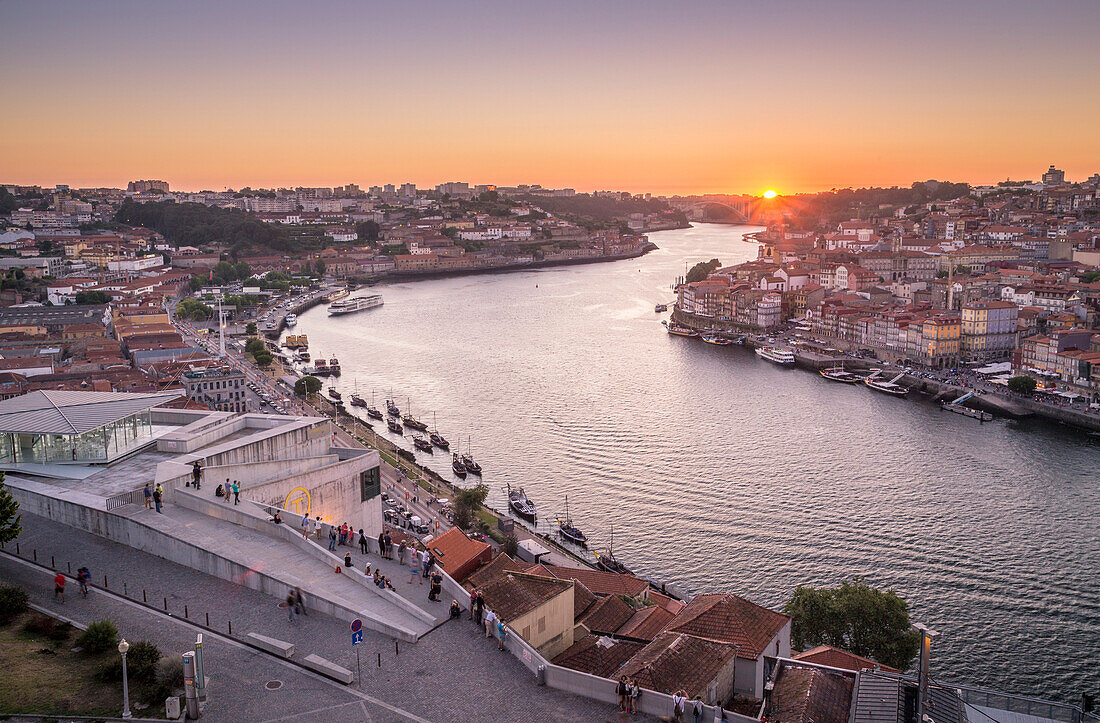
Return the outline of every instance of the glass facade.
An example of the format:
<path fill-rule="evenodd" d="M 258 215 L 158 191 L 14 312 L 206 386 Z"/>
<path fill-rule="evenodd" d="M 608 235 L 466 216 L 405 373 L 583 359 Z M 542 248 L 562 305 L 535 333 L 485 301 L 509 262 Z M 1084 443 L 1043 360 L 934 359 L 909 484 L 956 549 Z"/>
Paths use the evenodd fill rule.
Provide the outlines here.
<path fill-rule="evenodd" d="M 155 424 L 151 421 L 151 412 L 146 410 L 78 435 L 33 434 L 19 433 L 0 433 L 0 463 L 18 464 L 27 463 L 103 462 L 127 453 L 148 443 L 175 426 Z"/>

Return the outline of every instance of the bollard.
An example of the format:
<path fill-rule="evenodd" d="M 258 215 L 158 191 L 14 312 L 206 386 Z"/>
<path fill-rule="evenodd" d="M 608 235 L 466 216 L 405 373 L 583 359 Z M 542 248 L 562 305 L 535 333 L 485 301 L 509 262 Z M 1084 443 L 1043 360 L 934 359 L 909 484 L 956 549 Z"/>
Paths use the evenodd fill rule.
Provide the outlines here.
<path fill-rule="evenodd" d="M 189 617 L 188 611 L 188 607 L 185 603 L 185 619 L 188 619 Z"/>
<path fill-rule="evenodd" d="M 35 547 L 32 551 L 33 555 L 33 558 L 34 562 L 37 562 L 37 551 Z"/>
<path fill-rule="evenodd" d="M 146 590 L 144 589 L 142 590 L 143 596 L 143 603 L 147 604 L 147 597 Z"/>
<path fill-rule="evenodd" d="M 104 589 L 108 589 L 108 579 L 106 573 L 104 576 Z"/>
<path fill-rule="evenodd" d="M 20 553 L 20 546 L 18 540 L 16 543 L 16 547 L 17 557 Z"/>
<path fill-rule="evenodd" d="M 399 655 L 399 643 L 395 638 L 395 655 Z"/>
<path fill-rule="evenodd" d="M 168 610 L 167 605 L 166 597 L 164 597 L 163 600 L 163 607 L 166 612 Z"/>
<path fill-rule="evenodd" d="M 229 634 L 231 637 L 232 633 L 232 624 L 230 619 L 228 622 L 228 628 Z"/>
<path fill-rule="evenodd" d="M 377 664 L 380 669 L 381 666 L 381 656 L 380 651 L 377 655 Z"/>
<path fill-rule="evenodd" d="M 52 569 L 56 567 L 55 563 L 55 559 L 53 555 L 51 555 L 51 569 Z"/>
<path fill-rule="evenodd" d="M 203 636 L 200 632 L 197 636 L 194 647 L 196 671 L 196 685 L 200 701 L 206 701 L 206 680 L 204 667 L 203 650 Z"/>
<path fill-rule="evenodd" d="M 126 582 L 124 580 L 124 596 L 127 596 L 128 598 L 128 586 Z"/>
<path fill-rule="evenodd" d="M 68 572 L 71 576 L 71 562 L 67 562 L 67 566 Z"/>
<path fill-rule="evenodd" d="M 206 612 L 205 617 L 206 622 L 206 626 L 209 627 L 209 614 L 210 613 Z"/>

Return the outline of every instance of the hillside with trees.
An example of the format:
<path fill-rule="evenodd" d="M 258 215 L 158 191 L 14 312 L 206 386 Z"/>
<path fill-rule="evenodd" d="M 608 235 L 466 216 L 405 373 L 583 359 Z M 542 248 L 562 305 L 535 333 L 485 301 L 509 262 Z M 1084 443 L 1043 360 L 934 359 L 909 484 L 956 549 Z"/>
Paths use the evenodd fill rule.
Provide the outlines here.
<path fill-rule="evenodd" d="M 174 244 L 202 247 L 217 243 L 230 245 L 230 254 L 236 255 L 247 251 L 256 253 L 291 252 L 302 250 L 308 245 L 279 226 L 265 223 L 237 209 L 226 209 L 194 203 L 157 202 L 139 203 L 127 200 L 120 207 L 114 218 L 116 222 L 153 229 Z"/>

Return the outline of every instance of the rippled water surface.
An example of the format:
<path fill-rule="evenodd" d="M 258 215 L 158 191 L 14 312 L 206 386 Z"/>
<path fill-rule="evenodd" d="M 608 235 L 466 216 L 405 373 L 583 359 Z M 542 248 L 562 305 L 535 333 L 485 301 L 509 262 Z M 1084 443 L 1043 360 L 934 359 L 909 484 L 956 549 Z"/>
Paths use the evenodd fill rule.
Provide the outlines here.
<path fill-rule="evenodd" d="M 687 592 L 734 591 L 767 606 L 781 607 L 797 584 L 831 585 L 856 576 L 895 590 L 910 602 L 915 618 L 940 631 L 933 668 L 939 679 L 1077 702 L 1081 691 L 1100 693 L 1100 440 L 1061 427 L 1000 421 L 983 425 L 919 401 L 900 400 L 768 364 L 741 347 L 721 348 L 665 334 L 653 304 L 671 301 L 670 283 L 691 263 L 715 257 L 729 263 L 756 257 L 756 247 L 741 240 L 745 227 L 707 226 L 650 234 L 661 249 L 637 260 L 382 286 L 384 307 L 332 319 L 320 307 L 304 314 L 296 330 L 309 333 L 312 354 L 338 355 L 345 370 L 338 387 L 383 401 L 391 389 L 402 405 L 430 423 L 434 415 L 451 444 L 471 437 L 495 506 L 503 510 L 501 487 L 521 484 L 539 507 L 544 530 L 568 500 L 575 523 L 602 549 L 613 523 L 616 555 L 639 574 L 678 585 Z M 449 456 L 438 453 L 429 465 L 449 477 Z"/>

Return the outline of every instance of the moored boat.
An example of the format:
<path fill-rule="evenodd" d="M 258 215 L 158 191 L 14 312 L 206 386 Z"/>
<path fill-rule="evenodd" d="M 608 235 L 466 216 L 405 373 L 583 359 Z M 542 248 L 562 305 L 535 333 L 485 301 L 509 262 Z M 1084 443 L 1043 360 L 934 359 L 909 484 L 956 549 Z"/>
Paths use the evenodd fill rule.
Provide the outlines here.
<path fill-rule="evenodd" d="M 327 360 L 322 357 L 316 360 L 312 373 L 316 376 L 327 376 L 331 374 Z"/>
<path fill-rule="evenodd" d="M 437 423 L 433 412 L 433 429 L 429 437 L 432 444 L 444 450 L 449 450 L 451 444 L 439 433 Z"/>
<path fill-rule="evenodd" d="M 469 473 L 479 476 L 482 476 L 482 467 L 474 460 L 470 451 L 473 447 L 468 439 L 467 453 L 461 455 L 461 460 Z"/>
<path fill-rule="evenodd" d="M 557 522 L 560 534 L 567 539 L 579 545 L 586 546 L 587 542 L 587 537 L 582 531 L 573 524 L 569 511 L 568 504 L 568 498 L 566 495 L 566 511 L 564 517 L 557 518 Z"/>
<path fill-rule="evenodd" d="M 464 479 L 467 475 L 467 469 L 459 457 L 458 452 L 452 454 L 452 471 L 457 476 Z"/>
<path fill-rule="evenodd" d="M 342 315 L 349 314 L 383 305 L 383 297 L 379 294 L 349 298 L 336 301 L 330 304 L 327 310 L 330 315 Z"/>
<path fill-rule="evenodd" d="M 662 303 L 658 303 L 655 307 L 655 313 L 661 313 L 667 311 L 668 307 L 667 305 Z"/>
<path fill-rule="evenodd" d="M 669 334 L 687 337 L 699 337 L 699 333 L 691 328 L 672 322 L 674 323 L 662 322 L 664 323 Z"/>
<path fill-rule="evenodd" d="M 374 393 L 372 389 L 372 400 L 371 404 L 367 408 L 367 416 L 373 419 L 380 420 L 384 419 L 383 413 L 374 406 Z"/>
<path fill-rule="evenodd" d="M 387 426 L 390 431 L 397 434 L 403 434 L 404 430 L 402 425 L 399 419 L 391 418 L 387 420 Z"/>
<path fill-rule="evenodd" d="M 613 526 L 612 524 L 610 541 L 608 546 L 603 553 L 595 553 L 597 567 L 605 571 L 620 574 L 632 574 L 629 569 L 615 558 L 613 550 Z"/>
<path fill-rule="evenodd" d="M 724 346 L 733 345 L 733 341 L 716 335 L 705 335 L 701 337 L 704 342 L 715 345 Z"/>
<path fill-rule="evenodd" d="M 420 431 L 426 431 L 428 428 L 426 424 L 415 418 L 411 411 L 411 401 L 409 404 L 409 412 L 403 416 L 403 422 L 405 426 Z"/>
<path fill-rule="evenodd" d="M 863 381 L 863 377 L 854 373 L 844 370 L 841 366 L 828 369 L 823 369 L 819 370 L 819 374 L 823 377 L 831 381 L 850 384 L 857 384 Z"/>
<path fill-rule="evenodd" d="M 414 446 L 419 450 L 430 453 L 434 453 L 432 445 L 430 441 L 420 436 L 413 437 Z"/>
<path fill-rule="evenodd" d="M 334 387 L 330 387 L 327 391 L 329 397 L 334 400 L 341 400 L 342 396 L 340 392 Z"/>
<path fill-rule="evenodd" d="M 341 369 L 339 361 L 334 355 L 329 361 L 328 364 L 331 374 L 338 377 L 341 373 Z"/>
<path fill-rule="evenodd" d="M 537 509 L 535 505 L 526 495 L 522 487 L 514 490 L 509 483 L 507 487 L 507 496 L 509 501 L 509 505 L 516 514 L 526 519 L 533 520 L 537 517 Z"/>
<path fill-rule="evenodd" d="M 295 326 L 297 322 L 297 315 L 292 313 L 285 315 L 284 321 L 287 327 L 291 327 Z"/>
<path fill-rule="evenodd" d="M 864 384 L 868 387 L 876 391 L 896 396 L 904 396 L 909 393 L 909 389 L 897 383 L 904 375 L 904 371 L 888 381 L 884 381 L 878 378 L 879 371 L 864 380 Z"/>
<path fill-rule="evenodd" d="M 760 347 L 755 350 L 757 356 L 782 366 L 791 366 L 795 364 L 795 358 L 793 353 L 789 350 L 777 347 Z"/>
<path fill-rule="evenodd" d="M 401 417 L 401 412 L 399 408 L 392 399 L 387 399 L 386 402 L 387 414 L 392 417 Z"/>

